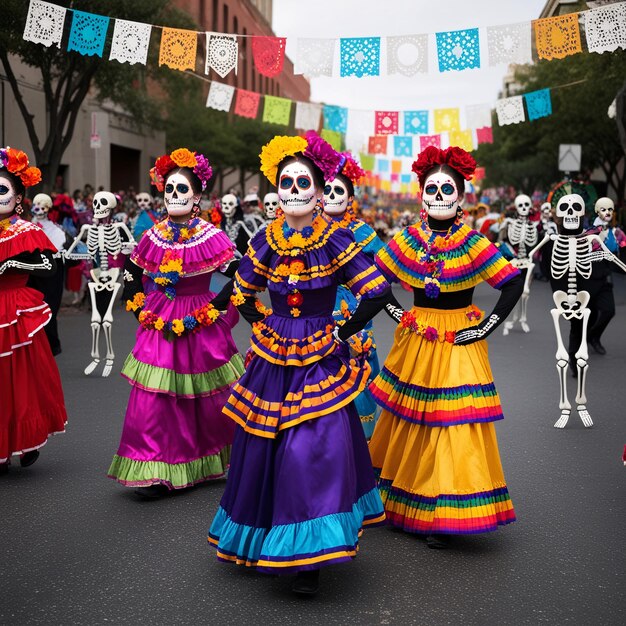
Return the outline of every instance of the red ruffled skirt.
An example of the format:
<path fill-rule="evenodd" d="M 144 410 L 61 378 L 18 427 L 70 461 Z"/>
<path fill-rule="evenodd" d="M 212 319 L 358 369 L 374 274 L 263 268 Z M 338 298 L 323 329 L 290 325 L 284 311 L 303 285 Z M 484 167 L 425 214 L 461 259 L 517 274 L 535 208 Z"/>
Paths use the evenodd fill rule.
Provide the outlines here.
<path fill-rule="evenodd" d="M 50 435 L 63 432 L 67 419 L 59 372 L 44 332 L 40 332 L 50 319 L 51 311 L 39 292 L 26 286 L 27 276 L 22 274 L 0 276 L 0 463 L 6 462 L 12 455 L 34 450 L 44 445 Z"/>

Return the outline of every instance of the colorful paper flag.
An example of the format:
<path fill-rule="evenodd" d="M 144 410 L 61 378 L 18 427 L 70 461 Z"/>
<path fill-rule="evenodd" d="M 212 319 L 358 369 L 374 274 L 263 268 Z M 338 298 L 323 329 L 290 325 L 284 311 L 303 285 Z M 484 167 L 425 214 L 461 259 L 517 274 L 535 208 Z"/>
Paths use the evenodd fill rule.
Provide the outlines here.
<path fill-rule="evenodd" d="M 167 28 L 163 28 L 161 39 L 159 57 L 159 66 L 166 65 L 173 69 L 181 71 L 194 70 L 195 66 L 197 49 L 197 35 L 196 31 Z"/>
<path fill-rule="evenodd" d="M 147 61 L 148 49 L 149 47 L 152 25 L 131 21 L 116 19 L 115 22 L 110 54 L 109 59 L 131 64 L 138 63 L 145 65 Z"/>
<path fill-rule="evenodd" d="M 472 133 L 471 129 L 466 130 L 458 131 L 449 131 L 449 138 L 450 146 L 457 146 L 469 152 L 470 152 L 474 149 Z"/>
<path fill-rule="evenodd" d="M 585 34 L 588 50 L 596 53 L 613 52 L 619 48 L 626 49 L 626 3 L 620 2 L 607 6 L 602 6 L 583 12 Z"/>
<path fill-rule="evenodd" d="M 294 74 L 303 74 L 309 77 L 326 76 L 332 76 L 334 59 L 334 54 L 336 39 L 304 38 L 297 40 L 297 54 L 294 69 Z"/>
<path fill-rule="evenodd" d="M 396 111 L 375 111 L 375 129 L 374 131 L 376 135 L 397 134 L 398 132 L 399 113 Z"/>
<path fill-rule="evenodd" d="M 438 60 L 440 72 L 478 68 L 480 67 L 479 32 L 478 28 L 436 33 Z"/>
<path fill-rule="evenodd" d="M 313 103 L 303 102 L 296 102 L 295 128 L 305 130 L 313 130 L 317 131 L 319 127 L 322 110 L 322 105 Z"/>
<path fill-rule="evenodd" d="M 418 110 L 416 111 L 404 111 L 403 115 L 404 117 L 404 134 L 427 134 L 429 129 L 428 126 L 429 112 L 426 110 Z"/>
<path fill-rule="evenodd" d="M 401 174 L 401 182 L 406 184 L 410 184 L 411 180 L 411 174 Z"/>
<path fill-rule="evenodd" d="M 109 17 L 73 10 L 73 16 L 70 34 L 68 44 L 68 51 L 76 51 L 83 55 L 90 56 L 97 56 L 102 57 L 110 18 Z"/>
<path fill-rule="evenodd" d="M 29 7 L 27 18 L 23 35 L 23 40 L 41 44 L 48 47 L 52 45 L 60 47 L 63 34 L 64 23 L 66 15 L 66 8 L 38 0 L 31 0 Z"/>
<path fill-rule="evenodd" d="M 254 92 L 241 89 L 236 89 L 236 97 L 234 113 L 240 116 L 253 119 L 256 118 L 260 101 L 261 94 Z"/>
<path fill-rule="evenodd" d="M 207 99 L 206 107 L 221 111 L 228 112 L 231 106 L 235 90 L 233 86 L 216 82 L 217 81 L 211 81 L 209 92 Z"/>
<path fill-rule="evenodd" d="M 460 113 L 458 108 L 450 108 L 446 109 L 434 109 L 434 129 L 436 133 L 453 130 L 460 130 Z"/>
<path fill-rule="evenodd" d="M 388 37 L 386 38 L 387 58 L 387 71 L 389 75 L 400 74 L 410 77 L 418 73 L 426 73 L 428 70 L 428 35 L 422 34 L 420 35 L 407 35 Z"/>
<path fill-rule="evenodd" d="M 342 133 L 328 129 L 322 129 L 320 136 L 324 139 L 337 151 L 342 151 Z"/>
<path fill-rule="evenodd" d="M 387 154 L 387 141 L 388 137 L 385 135 L 381 136 L 370 136 L 368 143 L 368 153 L 373 154 Z"/>
<path fill-rule="evenodd" d="M 578 13 L 570 13 L 564 15 L 540 19 L 534 22 L 537 52 L 539 58 L 548 60 L 559 59 L 582 52 L 580 33 L 578 21 Z"/>
<path fill-rule="evenodd" d="M 286 42 L 286 38 L 259 36 L 252 36 L 252 53 L 255 66 L 258 72 L 263 75 L 271 78 L 276 76 L 282 72 L 283 68 Z"/>
<path fill-rule="evenodd" d="M 419 137 L 420 143 L 420 152 L 424 150 L 427 146 L 433 146 L 441 149 L 441 136 L 437 134 L 438 135 L 423 135 Z"/>
<path fill-rule="evenodd" d="M 389 171 L 390 167 L 390 163 L 388 159 L 378 159 L 377 162 L 377 170 L 382 173 L 390 172 Z"/>
<path fill-rule="evenodd" d="M 391 163 L 391 169 L 392 173 L 396 174 L 400 174 L 402 170 L 402 161 L 400 160 L 392 160 Z"/>
<path fill-rule="evenodd" d="M 331 130 L 345 134 L 347 132 L 348 112 L 347 108 L 334 105 L 324 105 L 323 112 L 324 121 L 322 127 Z"/>
<path fill-rule="evenodd" d="M 358 77 L 369 76 L 378 76 L 380 72 L 380 37 L 360 37 L 358 38 L 341 38 L 340 43 L 340 57 L 341 61 L 340 72 L 341 76 L 354 76 Z"/>
<path fill-rule="evenodd" d="M 265 95 L 264 97 L 263 122 L 282 125 L 285 126 L 289 125 L 292 100 L 280 97 Z"/>
<path fill-rule="evenodd" d="M 488 27 L 487 29 L 489 64 L 491 67 L 499 64 L 526 64 L 532 62 L 532 43 L 531 22 L 523 22 L 521 23 Z"/>
<path fill-rule="evenodd" d="M 361 152 L 359 156 L 362 169 L 367 172 L 371 172 L 374 170 L 375 162 L 375 158 L 373 155 L 362 153 Z"/>
<path fill-rule="evenodd" d="M 490 126 L 476 129 L 477 141 L 478 146 L 483 143 L 493 143 L 493 134 L 492 127 Z"/>
<path fill-rule="evenodd" d="M 551 93 L 549 89 L 544 89 L 524 94 L 528 115 L 528 119 L 531 121 L 552 115 Z"/>
<path fill-rule="evenodd" d="M 219 76 L 223 78 L 234 69 L 236 75 L 238 60 L 238 44 L 236 35 L 232 35 L 210 32 L 206 32 L 206 54 L 205 73 L 209 74 L 210 69 L 213 69 Z"/>
<path fill-rule="evenodd" d="M 409 157 L 413 156 L 413 136 L 394 136 L 394 156 L 400 157 L 404 156 Z"/>
<path fill-rule="evenodd" d="M 496 110 L 499 126 L 503 125 L 516 124 L 525 121 L 525 115 L 522 96 L 515 96 L 504 99 L 501 99 L 496 102 Z"/>

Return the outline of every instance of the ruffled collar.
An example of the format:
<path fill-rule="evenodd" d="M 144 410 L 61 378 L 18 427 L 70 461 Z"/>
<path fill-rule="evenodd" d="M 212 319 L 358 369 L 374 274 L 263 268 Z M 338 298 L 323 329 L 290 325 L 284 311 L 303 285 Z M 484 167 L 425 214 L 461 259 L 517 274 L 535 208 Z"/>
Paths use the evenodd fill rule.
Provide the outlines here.
<path fill-rule="evenodd" d="M 325 244 L 329 237 L 337 228 L 336 223 L 327 221 L 321 214 L 317 214 L 313 220 L 311 226 L 299 231 L 289 228 L 284 215 L 277 218 L 267 226 L 265 233 L 268 245 L 278 254 L 284 256 L 297 256 L 314 249 L 319 248 Z"/>

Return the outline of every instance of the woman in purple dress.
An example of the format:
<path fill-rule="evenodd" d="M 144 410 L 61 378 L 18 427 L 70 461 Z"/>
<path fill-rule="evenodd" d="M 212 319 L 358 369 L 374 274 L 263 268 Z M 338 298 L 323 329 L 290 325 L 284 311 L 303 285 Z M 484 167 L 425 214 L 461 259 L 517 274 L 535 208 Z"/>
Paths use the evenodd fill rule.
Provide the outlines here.
<path fill-rule="evenodd" d="M 237 425 L 227 486 L 209 533 L 209 542 L 216 547 L 219 560 L 255 567 L 260 571 L 280 574 L 297 573 L 293 591 L 304 595 L 317 592 L 319 567 L 349 560 L 355 556 L 361 527 L 382 522 L 384 516 L 361 423 L 353 402 L 367 382 L 370 367 L 363 359 L 351 361 L 346 339 L 358 331 L 384 306 L 390 287 L 353 239 L 352 232 L 327 221 L 314 210 L 322 195 L 325 177 L 330 180 L 337 170 L 339 155 L 313 132 L 305 137 L 275 137 L 261 152 L 262 171 L 278 189 L 283 214 L 254 236 L 236 274 L 233 300 L 254 327 L 245 375 L 234 386 L 224 411 Z M 345 283 L 362 301 L 354 315 L 338 331 L 332 315 L 338 286 Z M 273 310 L 264 312 L 254 296 L 267 287 Z"/>
<path fill-rule="evenodd" d="M 201 193 L 212 173 L 206 157 L 180 148 L 158 159 L 151 173 L 158 189 L 163 192 L 168 218 L 147 231 L 133 252 L 125 270 L 125 291 L 128 309 L 134 311 L 140 323 L 135 346 L 121 370 L 132 386 L 119 448 L 107 475 L 125 486 L 137 487 L 136 493 L 145 497 L 158 497 L 173 489 L 181 489 L 203 481 L 224 476 L 228 465 L 235 425 L 222 412 L 232 384 L 242 374 L 243 366 L 230 332 L 239 317 L 227 297 L 217 297 L 210 289 L 211 275 L 218 270 L 225 271 L 234 255 L 234 246 L 222 231 L 194 216 Z"/>

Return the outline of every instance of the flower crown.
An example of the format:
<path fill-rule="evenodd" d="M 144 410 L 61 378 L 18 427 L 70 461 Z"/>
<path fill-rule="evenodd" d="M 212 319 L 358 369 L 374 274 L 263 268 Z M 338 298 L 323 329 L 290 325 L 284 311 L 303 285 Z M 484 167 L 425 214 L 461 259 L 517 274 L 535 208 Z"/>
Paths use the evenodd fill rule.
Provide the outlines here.
<path fill-rule="evenodd" d="M 203 155 L 184 148 L 175 149 L 170 155 L 163 155 L 156 160 L 155 165 L 150 171 L 150 176 L 152 184 L 156 187 L 159 192 L 163 192 L 166 178 L 169 172 L 178 167 L 186 167 L 192 169 L 193 173 L 200 179 L 203 191 L 206 187 L 207 183 L 213 175 L 212 168 L 207 158 Z"/>
<path fill-rule="evenodd" d="M 308 158 L 321 170 L 325 180 L 332 180 L 340 170 L 344 157 L 333 149 L 326 141 L 313 131 L 308 131 L 304 138 L 299 136 L 276 136 L 262 148 L 260 155 L 261 165 L 261 171 L 267 178 L 271 184 L 276 185 L 276 181 L 278 166 L 284 158 L 295 155 L 299 153 Z"/>
<path fill-rule="evenodd" d="M 340 173 L 349 179 L 353 185 L 357 185 L 361 179 L 361 178 L 365 176 L 365 172 L 354 158 L 351 153 L 347 152 L 343 154 L 345 161 L 341 168 Z"/>
<path fill-rule="evenodd" d="M 434 146 L 428 146 L 419 155 L 417 159 L 412 165 L 412 171 L 416 173 L 418 177 L 420 185 L 423 187 L 426 176 L 428 172 L 438 165 L 446 165 L 453 169 L 462 175 L 466 180 L 470 180 L 476 168 L 476 161 L 468 152 L 457 146 L 452 146 L 444 150 L 442 150 Z"/>
<path fill-rule="evenodd" d="M 30 187 L 38 184 L 41 180 L 41 171 L 36 167 L 29 167 L 29 160 L 27 155 L 22 151 L 8 147 L 4 148 L 0 148 L 0 169 L 5 169 L 10 173 L 19 177 L 24 187 Z"/>

